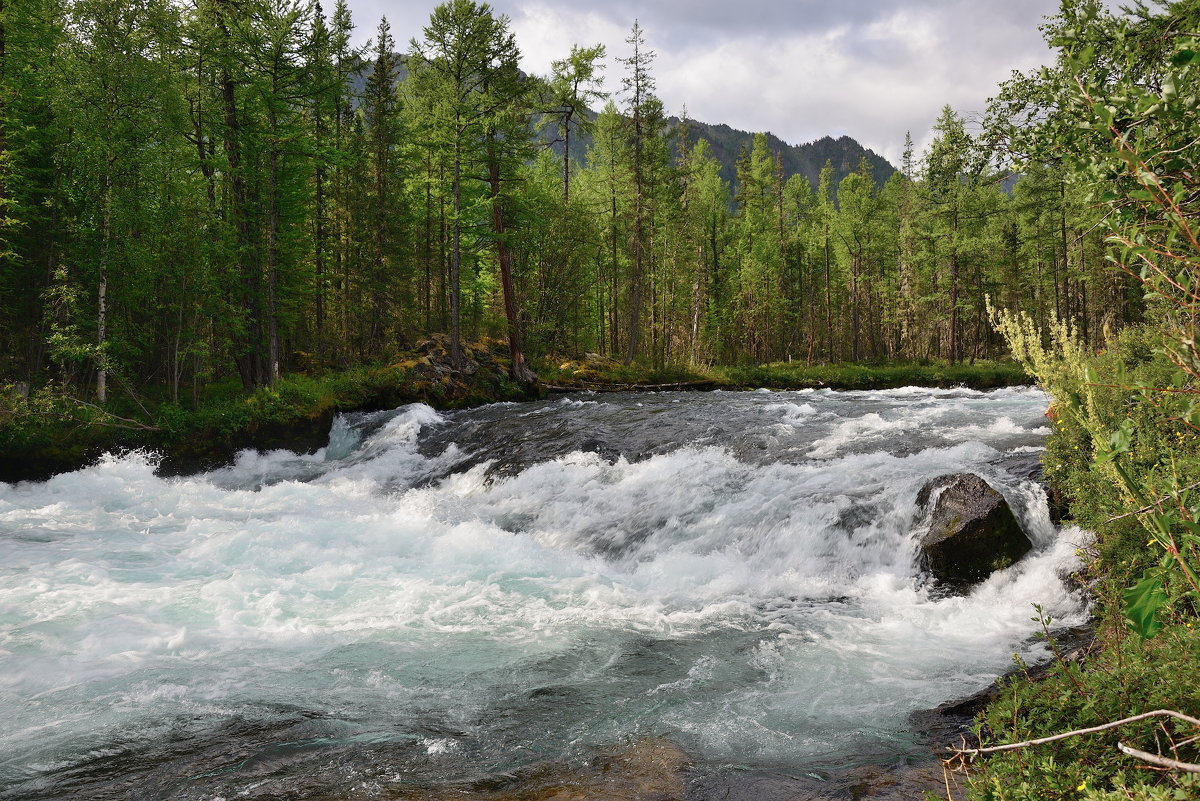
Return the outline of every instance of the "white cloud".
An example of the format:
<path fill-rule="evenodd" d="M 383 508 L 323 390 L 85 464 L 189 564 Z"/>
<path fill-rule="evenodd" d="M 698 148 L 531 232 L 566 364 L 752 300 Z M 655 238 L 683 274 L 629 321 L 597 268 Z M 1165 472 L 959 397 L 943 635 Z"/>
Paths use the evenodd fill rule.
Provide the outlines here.
<path fill-rule="evenodd" d="M 628 35 L 627 26 L 596 11 L 569 12 L 546 3 L 523 3 L 519 12 L 511 12 L 511 26 L 523 55 L 523 68 L 528 72 L 545 75 L 550 73 L 552 61 L 566 58 L 573 45 L 589 46 L 603 43 L 610 52 L 606 74 L 610 92 L 619 87 L 619 66 L 610 55 L 619 46 L 624 49 L 623 39 Z"/>

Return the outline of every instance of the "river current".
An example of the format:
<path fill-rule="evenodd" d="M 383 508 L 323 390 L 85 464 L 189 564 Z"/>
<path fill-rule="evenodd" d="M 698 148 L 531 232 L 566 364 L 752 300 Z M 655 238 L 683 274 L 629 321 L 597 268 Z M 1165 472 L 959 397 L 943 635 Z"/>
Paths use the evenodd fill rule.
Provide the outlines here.
<path fill-rule="evenodd" d="M 1086 620 L 1085 602 L 1066 582 L 1085 534 L 1051 525 L 1043 492 L 1030 475 L 1047 434 L 1045 394 L 1030 388 L 979 391 L 909 388 L 890 391 L 580 394 L 452 412 L 420 406 L 337 417 L 327 447 L 313 454 L 243 452 L 230 467 L 183 478 L 158 477 L 154 456 L 127 453 L 42 483 L 0 484 L 0 799 L 409 798 L 448 784 L 489 783 L 538 763 L 584 764 L 597 753 L 645 738 L 666 738 L 687 752 L 698 776 L 736 770 L 820 774 L 824 766 L 856 759 L 888 761 L 926 750 L 908 721 L 912 712 L 979 691 L 1011 666 L 1014 652 L 1031 662 L 1046 657 L 1033 635 L 1034 602 L 1065 626 Z M 1035 546 L 1031 554 L 961 597 L 939 592 L 918 569 L 916 494 L 931 477 L 965 471 L 979 473 L 1007 497 Z"/>

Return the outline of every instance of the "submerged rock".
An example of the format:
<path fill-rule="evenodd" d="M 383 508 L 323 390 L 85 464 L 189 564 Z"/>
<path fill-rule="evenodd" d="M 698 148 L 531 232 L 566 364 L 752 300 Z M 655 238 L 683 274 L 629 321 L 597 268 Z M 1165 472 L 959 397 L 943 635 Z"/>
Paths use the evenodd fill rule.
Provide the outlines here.
<path fill-rule="evenodd" d="M 392 801 L 456 801 L 469 798 L 479 801 L 684 801 L 688 787 L 687 770 L 692 763 L 688 754 L 676 744 L 664 738 L 639 738 L 620 752 L 600 755 L 583 766 L 560 763 L 545 763 L 481 782 L 446 789 L 425 791 L 412 789 L 385 796 Z"/>
<path fill-rule="evenodd" d="M 917 503 L 928 514 L 929 528 L 920 543 L 922 565 L 941 583 L 957 588 L 962 588 L 987 578 L 994 571 L 1008 567 L 1030 550 L 1032 545 L 1003 496 L 976 474 L 946 475 L 932 480 L 920 490 Z"/>

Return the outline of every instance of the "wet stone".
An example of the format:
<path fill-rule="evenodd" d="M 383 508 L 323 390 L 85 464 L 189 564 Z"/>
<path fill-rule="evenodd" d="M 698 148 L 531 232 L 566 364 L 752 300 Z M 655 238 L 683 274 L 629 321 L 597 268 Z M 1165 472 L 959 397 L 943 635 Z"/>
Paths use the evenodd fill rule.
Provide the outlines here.
<path fill-rule="evenodd" d="M 928 516 L 928 530 L 920 540 L 922 566 L 940 583 L 954 589 L 962 589 L 985 579 L 997 570 L 1010 567 L 1033 547 L 1003 496 L 978 475 L 969 473 L 939 477 L 927 482 L 918 495 L 917 504 Z"/>

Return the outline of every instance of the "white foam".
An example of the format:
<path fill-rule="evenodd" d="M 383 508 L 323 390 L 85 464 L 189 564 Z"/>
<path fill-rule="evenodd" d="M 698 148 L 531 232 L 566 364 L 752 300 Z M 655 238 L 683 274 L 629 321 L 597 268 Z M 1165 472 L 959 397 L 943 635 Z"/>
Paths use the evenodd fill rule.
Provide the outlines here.
<path fill-rule="evenodd" d="M 833 456 L 849 445 L 877 442 L 891 435 L 915 430 L 927 425 L 935 418 L 943 413 L 940 409 L 922 409 L 909 415 L 888 419 L 878 413 L 873 412 L 846 420 L 836 425 L 829 435 L 814 441 L 809 454 L 814 458 L 827 458 Z"/>

